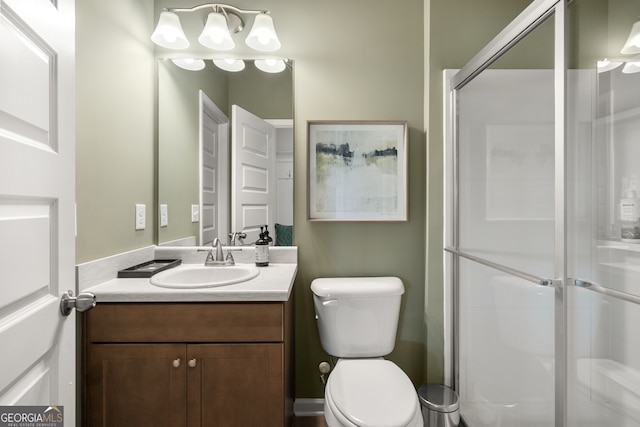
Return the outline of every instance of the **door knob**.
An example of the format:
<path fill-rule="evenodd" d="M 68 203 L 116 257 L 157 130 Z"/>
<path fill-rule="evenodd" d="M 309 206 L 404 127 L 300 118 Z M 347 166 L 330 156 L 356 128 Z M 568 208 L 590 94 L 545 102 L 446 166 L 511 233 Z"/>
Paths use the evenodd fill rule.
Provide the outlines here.
<path fill-rule="evenodd" d="M 68 316 L 73 308 L 80 312 L 84 312 L 96 306 L 96 298 L 94 294 L 88 292 L 79 294 L 76 298 L 73 295 L 73 291 L 69 290 L 64 293 L 61 298 L 60 305 L 60 311 L 63 316 Z"/>
<path fill-rule="evenodd" d="M 175 369 L 176 368 L 180 367 L 181 363 L 181 359 L 179 358 L 172 360 L 172 365 Z"/>
<path fill-rule="evenodd" d="M 191 369 L 192 368 L 196 367 L 197 362 L 195 358 L 188 361 L 188 365 Z"/>

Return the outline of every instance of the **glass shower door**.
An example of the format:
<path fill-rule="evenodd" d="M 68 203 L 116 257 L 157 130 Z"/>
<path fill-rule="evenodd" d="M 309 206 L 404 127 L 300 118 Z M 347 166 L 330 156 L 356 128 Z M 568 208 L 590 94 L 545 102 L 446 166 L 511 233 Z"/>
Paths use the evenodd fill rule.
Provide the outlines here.
<path fill-rule="evenodd" d="M 574 286 L 570 289 L 567 378 L 568 382 L 568 425 L 578 427 L 597 427 L 605 425 L 620 427 L 640 426 L 640 305 L 640 240 L 628 233 L 633 224 L 621 221 L 630 213 L 639 227 L 638 213 L 633 206 L 640 195 L 640 72 L 640 68 L 632 64 L 640 58 L 632 54 L 622 54 L 621 50 L 640 12 L 640 4 L 635 0 L 574 0 L 568 7 L 571 57 L 568 75 L 569 124 L 568 145 L 570 163 L 569 168 L 569 263 L 568 273 Z M 590 26 L 578 26 L 588 19 Z"/>
<path fill-rule="evenodd" d="M 458 325 L 457 330 L 457 390 L 460 396 L 461 413 L 466 423 L 471 427 L 529 426 L 542 427 L 555 425 L 555 289 L 550 285 L 555 275 L 555 143 L 554 16 L 552 15 L 457 91 L 457 214 L 456 247 L 448 250 L 456 253 Z"/>
<path fill-rule="evenodd" d="M 453 359 L 450 379 L 460 396 L 461 415 L 468 426 L 640 427 L 640 236 L 635 235 L 640 228 L 640 45 L 635 53 L 620 52 L 640 14 L 638 0 L 535 0 L 530 7 L 450 80 L 449 114 L 453 121 L 447 154 L 447 204 L 445 237 L 451 294 Z"/>

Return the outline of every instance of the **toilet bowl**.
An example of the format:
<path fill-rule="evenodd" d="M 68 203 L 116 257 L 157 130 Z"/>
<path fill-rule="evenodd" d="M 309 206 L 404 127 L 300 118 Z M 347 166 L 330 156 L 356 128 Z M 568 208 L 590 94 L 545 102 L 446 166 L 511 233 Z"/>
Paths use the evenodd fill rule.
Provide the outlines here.
<path fill-rule="evenodd" d="M 328 427 L 339 427 L 343 426 L 354 427 L 422 427 L 423 423 L 421 413 L 421 408 L 413 384 L 402 370 L 392 362 L 384 359 L 340 359 L 329 378 L 325 392 L 324 414 Z"/>
<path fill-rule="evenodd" d="M 311 285 L 322 347 L 331 355 L 337 357 L 338 361 L 329 376 L 325 390 L 324 414 L 328 427 L 422 427 L 423 421 L 417 392 L 408 376 L 394 363 L 382 358 L 394 349 L 401 298 L 404 288 L 401 279 L 394 277 L 360 277 L 356 278 L 323 278 L 314 280 Z"/>

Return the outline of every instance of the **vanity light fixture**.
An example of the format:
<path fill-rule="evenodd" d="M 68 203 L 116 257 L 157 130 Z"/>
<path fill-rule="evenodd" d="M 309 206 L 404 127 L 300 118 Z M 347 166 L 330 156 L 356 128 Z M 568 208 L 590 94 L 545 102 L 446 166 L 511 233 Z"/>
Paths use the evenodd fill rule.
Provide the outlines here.
<path fill-rule="evenodd" d="M 245 41 L 247 45 L 253 49 L 264 52 L 272 52 L 280 49 L 281 44 L 277 37 L 270 12 L 265 10 L 245 10 L 227 4 L 209 3 L 187 8 L 169 8 L 161 12 L 157 26 L 151 37 L 152 41 L 160 46 L 173 49 L 184 49 L 190 46 L 184 33 L 177 13 L 193 12 L 204 9 L 213 9 L 207 16 L 205 25 L 198 39 L 201 44 L 214 50 L 227 51 L 236 47 L 230 35 L 240 32 L 244 29 L 244 21 L 241 15 L 256 15 L 250 32 Z"/>
<path fill-rule="evenodd" d="M 240 59 L 212 59 L 213 63 L 219 68 L 226 71 L 233 72 L 237 72 L 242 71 L 245 67 L 245 62 Z"/>
<path fill-rule="evenodd" d="M 636 54 L 640 53 L 640 19 L 633 24 L 630 32 L 626 42 L 620 52 L 623 54 Z"/>
<path fill-rule="evenodd" d="M 205 68 L 205 63 L 202 59 L 186 58 L 178 58 L 170 60 L 177 66 L 186 70 L 193 71 L 197 71 L 201 70 Z"/>
<path fill-rule="evenodd" d="M 254 61 L 255 66 L 260 70 L 264 72 L 271 73 L 278 73 L 283 71 L 286 67 L 285 60 L 281 59 L 273 59 L 267 58 L 269 59 L 258 59 Z"/>

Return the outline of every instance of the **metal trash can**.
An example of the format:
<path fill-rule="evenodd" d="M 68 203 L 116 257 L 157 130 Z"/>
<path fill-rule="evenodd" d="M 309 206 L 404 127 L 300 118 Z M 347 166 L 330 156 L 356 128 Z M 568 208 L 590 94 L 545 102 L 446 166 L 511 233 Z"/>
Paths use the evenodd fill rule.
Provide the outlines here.
<path fill-rule="evenodd" d="M 449 387 L 439 384 L 423 384 L 418 389 L 418 394 L 421 405 L 423 419 L 425 427 L 458 427 L 460 422 L 459 405 L 459 399 L 457 393 Z"/>

